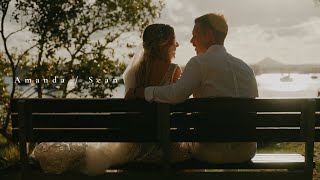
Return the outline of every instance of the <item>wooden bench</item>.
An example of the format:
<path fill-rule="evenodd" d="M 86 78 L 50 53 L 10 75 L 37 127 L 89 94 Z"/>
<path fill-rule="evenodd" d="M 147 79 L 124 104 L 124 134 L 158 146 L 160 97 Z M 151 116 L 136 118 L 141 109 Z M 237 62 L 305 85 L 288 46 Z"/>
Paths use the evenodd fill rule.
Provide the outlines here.
<path fill-rule="evenodd" d="M 122 171 L 105 173 L 104 175 L 94 177 L 94 179 L 130 179 L 134 178 L 145 179 L 215 179 L 274 179 L 297 179 L 312 180 L 314 164 L 313 160 L 314 148 L 314 139 L 320 139 L 318 130 L 319 120 L 315 125 L 315 118 L 319 119 L 320 105 L 319 101 L 314 99 L 257 99 L 235 98 L 209 98 L 205 99 L 190 99 L 181 104 L 173 105 L 158 103 L 150 103 L 140 100 L 108 99 L 15 99 L 12 104 L 13 136 L 20 144 L 20 158 L 22 165 L 22 177 L 26 176 L 33 179 L 70 179 L 74 178 L 81 179 L 92 179 L 92 177 L 76 174 L 67 173 L 60 175 L 44 174 L 39 170 L 29 169 L 26 142 L 157 142 L 161 144 L 165 155 L 162 163 L 152 169 L 150 165 L 129 164 L 123 167 L 114 167 L 114 169 L 122 169 Z M 305 142 L 305 156 L 298 154 L 257 154 L 250 162 L 231 164 L 213 164 L 191 160 L 185 162 L 169 164 L 169 146 L 170 142 Z"/>

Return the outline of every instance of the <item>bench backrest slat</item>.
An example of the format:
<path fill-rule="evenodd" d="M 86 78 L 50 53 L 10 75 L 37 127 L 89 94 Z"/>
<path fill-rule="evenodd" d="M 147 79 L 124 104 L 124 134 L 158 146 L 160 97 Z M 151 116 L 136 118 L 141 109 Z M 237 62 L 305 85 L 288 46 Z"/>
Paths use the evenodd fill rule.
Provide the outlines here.
<path fill-rule="evenodd" d="M 300 113 L 287 114 L 281 114 L 277 113 L 269 114 L 263 113 L 265 114 L 257 114 L 255 125 L 258 127 L 300 127 L 300 123 L 301 115 Z M 182 128 L 184 128 L 192 126 L 197 126 L 197 127 L 201 126 L 203 121 L 204 122 L 208 121 L 215 122 L 209 118 L 211 117 L 205 117 L 205 115 L 198 113 L 189 114 L 187 113 L 172 113 L 171 116 L 171 127 Z M 222 119 L 227 122 L 224 123 L 229 123 L 232 125 L 230 120 L 224 115 L 222 114 L 220 119 Z M 237 116 L 236 120 L 241 122 L 246 119 L 242 119 L 241 116 Z M 214 116 L 218 118 L 218 115 Z M 318 124 L 320 124 L 319 121 Z M 220 122 L 223 123 L 225 122 Z"/>
<path fill-rule="evenodd" d="M 303 106 L 309 99 L 258 99 L 236 98 L 205 98 L 203 99 L 190 99 L 181 104 L 175 105 L 171 105 L 171 137 L 172 141 L 185 141 L 189 139 L 193 141 L 235 142 L 244 141 L 242 142 L 259 141 L 276 141 L 303 142 L 306 138 L 304 130 L 302 126 L 302 118 Z M 255 125 L 253 130 L 251 125 Z"/>
<path fill-rule="evenodd" d="M 77 113 L 63 114 L 55 114 L 51 113 L 41 114 L 37 113 L 32 115 L 32 123 L 34 128 L 131 128 L 144 127 L 148 127 L 152 128 L 155 123 L 144 114 L 142 113 L 134 113 L 112 114 L 101 114 L 103 113 L 95 114 L 81 114 Z M 15 127 L 19 126 L 17 125 L 18 115 L 13 113 L 12 118 L 14 123 L 13 126 Z"/>
<path fill-rule="evenodd" d="M 156 103 L 151 103 L 141 100 L 107 99 L 15 99 L 12 105 L 13 137 L 18 140 L 19 124 L 19 118 L 24 118 L 28 116 L 18 116 L 18 105 L 26 107 L 30 110 L 29 121 L 24 120 L 25 126 L 28 130 L 26 133 L 27 141 L 33 141 L 37 142 L 46 141 L 57 141 L 62 142 L 66 141 L 77 142 L 85 141 L 98 142 L 111 142 L 118 141 L 129 142 L 133 141 L 138 142 L 159 142 L 158 132 L 157 134 L 158 124 L 156 117 Z"/>
<path fill-rule="evenodd" d="M 301 112 L 301 106 L 305 99 L 259 99 L 241 98 L 220 97 L 216 98 L 202 98 L 188 99 L 183 103 L 171 106 L 171 111 L 174 112 L 231 112 L 229 111 L 238 112 L 243 112 L 247 111 L 258 112 Z"/>
<path fill-rule="evenodd" d="M 27 142 L 157 142 L 158 139 L 153 131 L 142 129 L 139 130 L 139 133 L 137 133 L 137 129 L 133 130 L 127 130 L 121 129 L 123 130 L 113 129 L 55 129 L 34 129 L 31 137 L 27 137 Z M 18 140 L 18 130 L 14 129 L 13 132 L 13 138 Z"/>
<path fill-rule="evenodd" d="M 28 99 L 14 99 L 12 105 L 12 112 L 18 112 L 18 107 L 17 105 L 19 100 L 25 100 L 32 104 L 32 113 L 44 113 L 48 112 L 53 113 L 61 113 L 82 112 L 82 113 L 89 112 L 87 113 L 94 112 L 146 112 L 152 110 L 154 107 L 147 102 L 142 100 L 128 100 L 119 98 L 119 99 L 115 98 L 105 99 L 60 99 L 62 98 L 54 99 L 40 99 L 32 98 Z"/>
<path fill-rule="evenodd" d="M 227 141 L 231 142 L 266 141 L 305 141 L 305 136 L 304 129 L 301 129 L 302 111 L 303 104 L 308 99 L 258 99 L 236 98 L 207 98 L 203 99 L 191 99 L 187 100 L 183 103 L 175 105 L 165 105 L 170 107 L 170 123 L 171 131 L 172 141 L 211 141 L 222 142 Z M 140 100 L 110 99 L 15 99 L 13 105 L 13 131 L 15 135 L 19 131 L 17 102 L 23 100 L 32 105 L 31 109 L 32 113 L 32 120 L 31 124 L 34 129 L 28 140 L 33 141 L 46 141 L 46 137 L 51 140 L 64 141 L 141 141 L 158 142 L 159 138 L 163 134 L 159 133 L 159 126 L 162 126 L 156 113 L 159 110 L 156 103 L 150 103 Z M 319 139 L 319 133 L 316 129 L 316 140 Z M 91 128 L 103 128 L 99 131 Z M 320 111 L 319 102 L 316 107 Z M 315 123 L 319 126 L 319 121 Z M 49 130 L 46 128 L 56 128 Z M 315 118 L 319 118 L 318 114 Z M 80 132 L 77 128 L 81 128 Z M 47 131 L 48 135 L 44 135 Z"/>
<path fill-rule="evenodd" d="M 170 133 L 171 140 L 175 142 L 184 142 L 188 141 L 197 142 L 253 142 L 257 141 L 264 142 L 304 142 L 306 138 L 302 138 L 300 135 L 300 130 L 290 129 L 260 129 L 256 131 L 256 136 L 248 136 L 245 134 L 242 136 L 240 135 L 236 137 L 231 133 L 227 133 L 224 131 L 217 132 L 219 133 L 224 132 L 223 134 L 212 133 L 215 135 L 210 134 L 206 134 L 198 133 L 194 131 L 190 130 L 184 130 L 186 131 L 180 130 L 172 130 Z"/>

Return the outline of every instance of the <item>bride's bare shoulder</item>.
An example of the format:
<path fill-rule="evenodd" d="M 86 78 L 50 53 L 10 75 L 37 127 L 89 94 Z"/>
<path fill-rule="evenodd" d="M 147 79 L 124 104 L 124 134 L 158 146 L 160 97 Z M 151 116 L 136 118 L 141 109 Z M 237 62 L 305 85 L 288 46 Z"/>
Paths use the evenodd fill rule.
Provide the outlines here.
<path fill-rule="evenodd" d="M 156 66 L 158 66 L 164 68 L 168 68 L 170 64 L 170 63 L 164 61 L 156 60 L 158 61 L 154 61 L 153 65 Z"/>
<path fill-rule="evenodd" d="M 171 64 L 166 62 L 160 61 L 155 61 L 152 66 L 153 66 L 152 68 L 154 72 L 162 74 L 161 72 L 165 73 L 168 69 L 170 65 Z"/>

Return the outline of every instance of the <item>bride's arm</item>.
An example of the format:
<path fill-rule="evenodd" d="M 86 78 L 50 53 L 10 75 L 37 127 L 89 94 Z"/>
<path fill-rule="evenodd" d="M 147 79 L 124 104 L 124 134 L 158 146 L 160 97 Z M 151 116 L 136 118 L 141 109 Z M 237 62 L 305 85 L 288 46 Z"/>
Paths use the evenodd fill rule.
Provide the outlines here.
<path fill-rule="evenodd" d="M 124 99 L 132 99 L 136 98 L 136 92 L 135 92 L 137 88 L 130 88 L 125 95 Z"/>
<path fill-rule="evenodd" d="M 182 71 L 180 67 L 181 66 L 177 66 L 175 73 L 173 77 L 173 83 L 175 83 L 180 77 L 182 73 Z"/>
<path fill-rule="evenodd" d="M 133 90 L 130 88 L 126 93 L 124 98 L 126 99 L 130 99 L 133 95 Z"/>

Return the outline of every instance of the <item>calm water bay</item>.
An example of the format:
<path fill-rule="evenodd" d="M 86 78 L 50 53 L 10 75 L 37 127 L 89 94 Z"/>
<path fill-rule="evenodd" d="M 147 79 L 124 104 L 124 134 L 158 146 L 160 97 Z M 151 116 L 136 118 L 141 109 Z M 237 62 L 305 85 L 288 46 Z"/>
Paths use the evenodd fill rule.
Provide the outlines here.
<path fill-rule="evenodd" d="M 318 93 L 320 89 L 320 74 L 289 74 L 291 75 L 285 74 L 263 74 L 256 77 L 258 85 L 259 91 L 259 96 L 262 97 L 317 97 Z"/>

